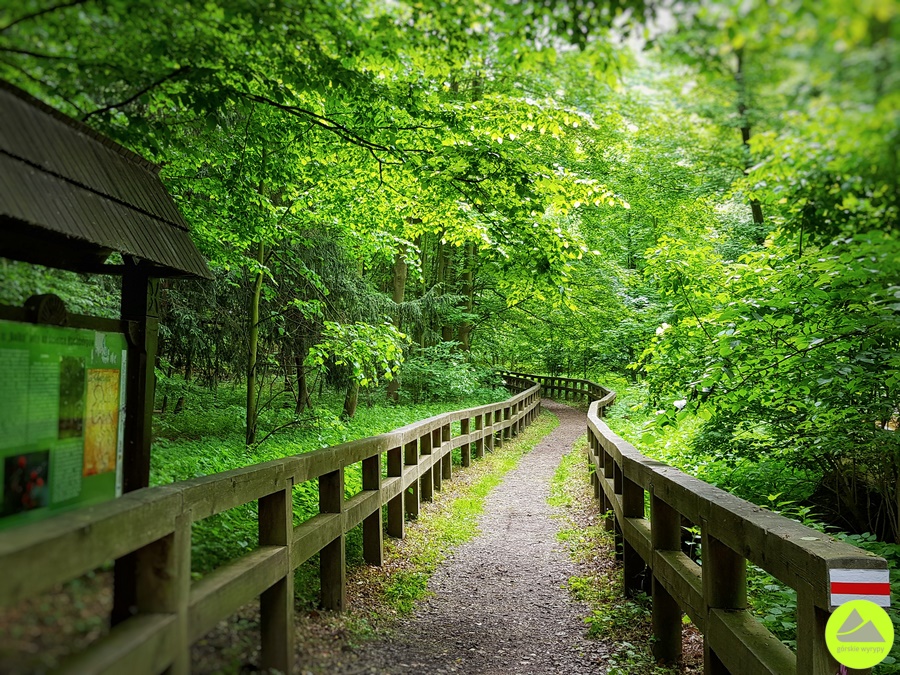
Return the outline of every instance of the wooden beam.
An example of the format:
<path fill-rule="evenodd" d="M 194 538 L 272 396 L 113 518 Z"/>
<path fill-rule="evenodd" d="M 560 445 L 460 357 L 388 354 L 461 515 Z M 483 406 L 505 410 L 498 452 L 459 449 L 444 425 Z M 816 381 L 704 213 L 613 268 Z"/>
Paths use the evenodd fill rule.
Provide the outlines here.
<path fill-rule="evenodd" d="M 122 491 L 126 493 L 149 486 L 152 425 L 155 385 L 155 367 L 158 333 L 158 280 L 150 277 L 147 269 L 126 256 L 121 295 L 121 319 L 130 323 L 126 364 L 123 465 L 122 470 Z M 137 562 L 133 553 L 116 560 L 114 570 L 114 596 L 111 620 L 113 625 L 123 622 L 137 612 Z"/>

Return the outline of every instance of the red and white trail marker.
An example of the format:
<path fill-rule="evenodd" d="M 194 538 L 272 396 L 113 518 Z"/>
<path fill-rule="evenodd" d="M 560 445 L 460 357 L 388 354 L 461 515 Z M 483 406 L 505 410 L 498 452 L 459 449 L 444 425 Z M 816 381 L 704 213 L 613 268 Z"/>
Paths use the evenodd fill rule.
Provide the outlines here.
<path fill-rule="evenodd" d="M 890 594 L 889 571 L 885 569 L 830 569 L 829 573 L 830 589 L 830 605 L 835 607 L 852 600 L 868 600 L 882 607 L 890 607 Z"/>

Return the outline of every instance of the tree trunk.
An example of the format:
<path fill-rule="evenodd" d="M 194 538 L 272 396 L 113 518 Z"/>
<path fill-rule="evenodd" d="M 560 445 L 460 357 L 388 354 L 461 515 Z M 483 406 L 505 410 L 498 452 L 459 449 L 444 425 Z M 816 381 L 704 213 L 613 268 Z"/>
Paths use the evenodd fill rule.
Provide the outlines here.
<path fill-rule="evenodd" d="M 463 275 L 463 293 L 466 297 L 464 308 L 468 315 L 473 314 L 474 304 L 474 289 L 473 278 L 474 256 L 474 244 L 467 242 L 465 252 L 465 267 Z M 470 343 L 472 327 L 471 320 L 467 318 L 459 325 L 458 332 L 459 341 L 461 344 L 461 349 L 468 352 L 470 349 Z"/>
<path fill-rule="evenodd" d="M 262 267 L 265 261 L 265 244 L 261 238 L 257 247 L 256 261 L 259 265 L 251 297 L 248 355 L 246 418 L 246 445 L 250 445 L 255 442 L 257 433 L 258 414 L 257 403 L 258 347 L 259 331 L 259 310 L 263 277 Z M 261 177 L 258 187 L 258 193 L 262 199 L 265 191 L 265 176 L 267 160 L 267 152 L 264 146 L 262 154 L 262 166 Z"/>
<path fill-rule="evenodd" d="M 300 343 L 300 353 L 296 358 L 297 382 L 297 399 L 295 411 L 295 415 L 300 415 L 306 407 L 313 408 L 310 398 L 305 368 L 303 364 L 308 353 L 308 348 L 305 338 Z"/>
<path fill-rule="evenodd" d="M 427 241 L 426 234 L 424 233 L 416 240 L 420 253 L 420 265 L 422 276 L 422 296 L 426 295 L 428 291 L 428 276 L 426 268 L 427 258 L 426 249 Z M 420 326 L 420 335 L 419 344 L 423 350 L 426 346 L 426 335 L 429 323 L 427 317 L 424 317 Z"/>
<path fill-rule="evenodd" d="M 257 402 L 257 377 L 259 326 L 259 311 L 261 292 L 263 281 L 263 273 L 261 269 L 257 273 L 251 297 L 249 342 L 248 349 L 248 359 L 246 409 L 246 445 L 250 445 L 256 441 L 258 415 Z M 265 259 L 265 245 L 260 242 L 257 249 L 257 260 L 261 266 Z"/>
<path fill-rule="evenodd" d="M 736 50 L 737 64 L 735 74 L 735 80 L 738 91 L 738 102 L 737 107 L 741 123 L 740 130 L 745 153 L 745 165 L 743 171 L 744 175 L 748 174 L 751 163 L 750 145 L 751 131 L 751 125 L 747 114 L 749 97 L 745 78 L 743 49 Z M 753 222 L 758 225 L 764 223 L 764 218 L 760 203 L 756 199 L 751 199 L 750 204 Z"/>
<path fill-rule="evenodd" d="M 446 295 L 448 290 L 449 281 L 451 273 L 451 265 L 450 246 L 440 241 L 438 251 L 438 283 L 440 287 L 441 295 Z M 442 318 L 441 331 L 441 337 L 442 341 L 447 342 L 453 340 L 453 327 L 447 322 L 446 318 Z"/>
<path fill-rule="evenodd" d="M 354 417 L 357 406 L 359 389 L 359 382 L 355 379 L 348 385 L 343 406 L 342 417 L 345 419 L 351 419 Z"/>
<path fill-rule="evenodd" d="M 401 321 L 399 309 L 399 305 L 404 301 L 406 284 L 408 273 L 408 267 L 406 259 L 406 245 L 400 245 L 395 258 L 393 276 L 392 299 L 396 306 L 394 314 L 394 324 L 399 331 L 401 327 Z M 391 400 L 397 400 L 400 383 L 399 378 L 396 374 L 394 378 L 389 381 L 387 387 L 387 397 Z"/>

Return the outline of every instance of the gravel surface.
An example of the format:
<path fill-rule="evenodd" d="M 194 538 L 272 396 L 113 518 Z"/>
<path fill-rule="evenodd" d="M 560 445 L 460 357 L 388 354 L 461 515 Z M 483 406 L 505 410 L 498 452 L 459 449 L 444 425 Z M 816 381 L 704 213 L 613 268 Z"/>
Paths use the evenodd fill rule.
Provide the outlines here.
<path fill-rule="evenodd" d="M 356 650 L 354 660 L 337 671 L 343 675 L 400 673 L 531 674 L 600 674 L 608 651 L 603 642 L 586 639 L 583 619 L 588 609 L 572 600 L 566 588 L 567 578 L 578 573 L 563 545 L 557 541 L 558 520 L 551 518 L 555 510 L 546 503 L 550 481 L 561 458 L 585 430 L 585 414 L 569 407 L 545 400 L 543 406 L 558 416 L 561 424 L 527 455 L 487 497 L 478 537 L 460 547 L 440 566 L 428 584 L 433 594 L 399 627 L 393 640 L 368 643 Z"/>

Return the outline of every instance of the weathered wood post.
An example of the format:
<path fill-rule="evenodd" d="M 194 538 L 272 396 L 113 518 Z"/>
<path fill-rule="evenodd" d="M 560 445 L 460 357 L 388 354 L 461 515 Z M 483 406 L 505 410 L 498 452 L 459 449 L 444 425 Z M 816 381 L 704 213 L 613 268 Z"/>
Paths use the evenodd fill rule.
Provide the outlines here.
<path fill-rule="evenodd" d="M 510 423 L 503 428 L 502 433 L 502 438 L 501 445 L 512 438 L 512 424 Z M 503 409 L 503 421 L 508 422 L 512 419 L 512 406 L 505 406 Z"/>
<path fill-rule="evenodd" d="M 641 581 L 646 571 L 646 565 L 638 552 L 624 536 L 622 540 L 623 547 L 622 551 L 624 588 L 626 595 L 633 596 L 641 590 Z M 644 518 L 644 491 L 641 487 L 626 476 L 623 476 L 623 518 Z"/>
<path fill-rule="evenodd" d="M 451 426 L 449 423 L 441 427 L 441 443 L 442 461 L 441 472 L 442 478 L 448 480 L 452 479 L 452 452 L 449 445 L 451 438 Z M 448 444 L 445 453 L 443 446 L 444 444 Z"/>
<path fill-rule="evenodd" d="M 383 562 L 383 537 L 382 510 L 379 508 L 363 520 L 363 553 L 365 562 L 371 565 L 381 566 Z M 380 453 L 362 460 L 362 490 L 380 492 L 382 482 Z"/>
<path fill-rule="evenodd" d="M 429 456 L 424 460 L 429 463 L 428 468 L 421 472 L 421 477 L 420 481 L 421 487 L 421 500 L 429 502 L 433 500 L 434 480 L 433 473 L 434 475 L 433 466 L 431 463 L 432 445 L 432 432 L 427 432 L 420 437 L 419 447 L 421 456 Z"/>
<path fill-rule="evenodd" d="M 603 493 L 604 497 L 604 510 L 610 515 L 605 519 L 604 528 L 607 531 L 615 531 L 616 526 L 612 503 L 609 499 L 604 489 Z M 603 456 L 604 460 L 603 465 L 603 480 L 614 479 L 614 467 L 615 465 L 613 456 L 603 447 Z"/>
<path fill-rule="evenodd" d="M 122 487 L 123 494 L 149 486 L 151 441 L 155 383 L 155 362 L 158 343 L 158 279 L 150 278 L 148 270 L 135 263 L 131 257 L 125 256 L 120 306 L 122 319 L 129 322 L 125 395 L 127 403 L 124 416 Z M 114 568 L 114 596 L 111 621 L 114 626 L 129 618 L 135 610 L 137 593 L 137 573 L 135 557 L 133 553 L 116 560 Z"/>
<path fill-rule="evenodd" d="M 481 434 L 475 441 L 475 457 L 480 459 L 484 457 L 485 439 Z M 475 428 L 476 432 L 481 432 L 484 428 L 484 414 L 479 414 L 475 416 Z"/>
<path fill-rule="evenodd" d="M 664 662 L 673 663 L 680 659 L 682 651 L 682 628 L 680 607 L 675 599 L 654 574 L 652 581 L 652 613 L 651 617 L 654 642 L 652 647 L 655 658 Z M 674 508 L 654 494 L 651 483 L 651 540 L 654 561 L 651 566 L 656 570 L 658 565 L 656 560 L 662 551 L 680 551 L 680 516 Z"/>
<path fill-rule="evenodd" d="M 797 662 L 797 673 L 833 673 L 838 672 L 838 664 L 831 654 L 827 647 L 825 637 L 825 627 L 830 615 L 827 611 L 817 606 L 813 600 L 814 596 L 812 588 L 808 583 L 797 589 L 797 650 L 796 654 Z M 848 673 L 867 673 L 871 671 L 848 670 Z"/>
<path fill-rule="evenodd" d="M 176 614 L 177 620 L 173 661 L 167 672 L 173 675 L 185 675 L 190 672 L 190 645 L 188 639 L 188 604 L 190 593 L 191 518 L 189 512 L 176 516 L 174 532 L 134 552 L 137 585 L 135 602 L 138 614 L 149 613 Z"/>
<path fill-rule="evenodd" d="M 622 524 L 617 517 L 614 520 L 614 548 L 616 560 L 622 561 L 624 554 L 624 538 L 622 528 Z M 613 461 L 613 478 L 614 494 L 618 497 L 623 496 L 623 474 L 621 466 Z"/>
<path fill-rule="evenodd" d="M 413 518 L 417 518 L 420 511 L 420 500 L 421 496 L 420 485 L 421 481 L 417 478 L 411 482 L 410 486 L 405 490 L 404 505 L 406 514 Z M 419 458 L 418 449 L 419 442 L 415 439 L 405 444 L 404 449 L 404 462 L 406 466 L 410 466 L 417 467 Z"/>
<path fill-rule="evenodd" d="M 293 477 L 283 481 L 283 488 L 258 500 L 259 546 L 276 546 L 283 547 L 280 570 L 284 575 L 260 595 L 261 666 L 264 671 L 277 670 L 286 673 L 293 672 L 294 652 L 294 576 L 291 566 L 291 545 L 293 533 L 293 504 L 292 499 Z M 343 569 L 337 572 L 343 589 Z M 343 608 L 343 600 L 339 599 L 337 610 Z M 342 537 L 339 545 L 343 554 Z M 343 486 L 339 499 L 343 500 Z M 322 495 L 320 482 L 320 507 Z"/>
<path fill-rule="evenodd" d="M 492 452 L 494 448 L 495 438 L 495 433 L 493 429 L 493 421 L 495 416 L 493 412 L 489 412 L 484 415 L 486 433 L 485 438 L 485 451 Z"/>
<path fill-rule="evenodd" d="M 471 441 L 464 443 L 461 447 L 461 461 L 462 467 L 469 467 L 471 463 L 472 447 Z M 460 420 L 461 435 L 468 436 L 470 432 L 470 417 L 465 417 Z"/>
<path fill-rule="evenodd" d="M 346 605 L 345 572 L 345 536 L 341 527 L 341 534 L 325 546 L 320 553 L 320 569 L 321 603 L 324 609 L 342 611 Z M 344 483 L 343 468 L 318 477 L 320 513 L 342 514 L 344 495 Z"/>
<path fill-rule="evenodd" d="M 702 585 L 707 617 L 711 609 L 742 610 L 747 608 L 746 575 L 746 563 L 745 559 L 708 533 L 708 524 L 704 518 L 701 522 L 702 568 Z M 704 637 L 704 675 L 730 675 L 730 671 L 709 646 L 708 629 Z M 825 672 L 823 671 L 797 671 L 801 672 Z"/>
<path fill-rule="evenodd" d="M 438 428 L 431 431 L 432 439 L 432 453 L 438 454 L 436 465 L 433 464 L 433 470 L 432 474 L 434 485 L 434 489 L 438 491 L 442 490 L 443 466 L 442 443 L 442 428 Z"/>
<path fill-rule="evenodd" d="M 387 534 L 392 537 L 401 538 L 405 537 L 404 496 L 405 491 L 401 490 L 397 495 L 388 501 L 387 508 Z M 399 477 L 402 481 L 403 465 L 403 451 L 401 446 L 387 450 L 387 477 Z"/>

